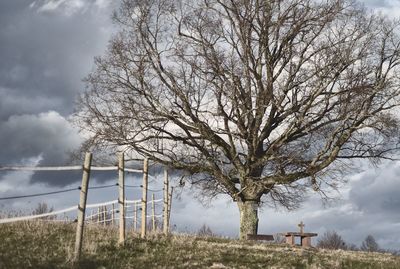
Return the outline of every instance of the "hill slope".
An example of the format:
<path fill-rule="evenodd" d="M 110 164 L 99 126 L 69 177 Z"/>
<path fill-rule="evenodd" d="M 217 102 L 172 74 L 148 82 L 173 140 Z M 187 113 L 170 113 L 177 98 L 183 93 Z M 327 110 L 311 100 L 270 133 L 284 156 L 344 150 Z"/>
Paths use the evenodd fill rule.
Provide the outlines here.
<path fill-rule="evenodd" d="M 400 268 L 400 258 L 389 254 L 355 252 L 347 251 L 329 251 L 314 249 L 302 249 L 298 247 L 289 247 L 285 245 L 276 245 L 215 238 L 201 238 L 192 236 L 176 235 L 167 237 L 159 235 L 152 235 L 146 240 L 139 239 L 135 233 L 128 233 L 128 239 L 124 247 L 117 247 L 117 229 L 108 227 L 93 226 L 86 228 L 83 253 L 83 258 L 78 267 L 90 269 L 149 268 L 314 268 L 363 268 L 391 268 L 396 269 Z M 4 225 L 0 226 L 0 269 L 47 268 L 72 268 L 71 262 L 75 235 L 75 224 L 58 224 L 36 221 Z"/>

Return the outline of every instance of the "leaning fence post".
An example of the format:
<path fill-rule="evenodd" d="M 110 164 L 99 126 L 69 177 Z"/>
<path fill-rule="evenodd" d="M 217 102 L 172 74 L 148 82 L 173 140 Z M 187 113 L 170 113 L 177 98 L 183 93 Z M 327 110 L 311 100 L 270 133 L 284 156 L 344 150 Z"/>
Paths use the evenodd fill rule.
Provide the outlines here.
<path fill-rule="evenodd" d="M 124 181 L 124 154 L 122 153 L 119 157 L 118 169 L 119 175 L 119 197 L 118 201 L 119 205 L 119 239 L 118 243 L 120 244 L 124 244 L 125 240 L 125 202 Z"/>
<path fill-rule="evenodd" d="M 168 233 L 168 209 L 168 200 L 169 184 L 168 169 L 166 168 L 164 168 L 164 180 L 163 199 L 163 232 L 166 236 Z"/>
<path fill-rule="evenodd" d="M 172 202 L 172 198 L 174 187 L 171 187 L 171 192 L 169 193 L 168 206 L 168 232 L 170 228 L 170 218 L 171 214 Z"/>
<path fill-rule="evenodd" d="M 155 195 L 153 192 L 152 197 L 152 231 L 154 232 L 156 230 L 155 215 Z"/>
<path fill-rule="evenodd" d="M 144 159 L 143 170 L 143 175 L 142 194 L 142 209 L 141 228 L 141 238 L 145 238 L 146 234 L 147 214 L 147 199 L 148 179 L 148 159 Z"/>
<path fill-rule="evenodd" d="M 77 261 L 80 259 L 80 255 L 81 253 L 83 236 L 85 216 L 85 213 L 87 197 L 88 188 L 90 175 L 90 170 L 92 158 L 92 153 L 86 153 L 84 162 L 82 180 L 81 188 L 80 193 L 80 199 L 78 209 L 78 221 L 76 233 L 76 237 L 74 255 L 74 260 Z"/>

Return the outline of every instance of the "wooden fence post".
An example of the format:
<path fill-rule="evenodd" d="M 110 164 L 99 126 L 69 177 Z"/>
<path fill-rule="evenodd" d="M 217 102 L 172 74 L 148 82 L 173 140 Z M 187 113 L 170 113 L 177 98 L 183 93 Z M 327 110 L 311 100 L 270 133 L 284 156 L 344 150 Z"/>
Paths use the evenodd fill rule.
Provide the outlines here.
<path fill-rule="evenodd" d="M 118 243 L 120 244 L 124 244 L 125 240 L 125 202 L 124 181 L 124 154 L 122 153 L 119 157 L 118 171 L 119 173 L 119 197 L 118 201 L 119 205 L 119 239 Z"/>
<path fill-rule="evenodd" d="M 103 211 L 104 225 L 103 223 L 104 227 L 107 223 L 107 214 L 108 212 L 107 213 L 107 209 L 108 211 L 107 206 L 103 206 Z"/>
<path fill-rule="evenodd" d="M 80 199 L 78 209 L 78 220 L 76 233 L 76 237 L 74 253 L 74 260 L 75 262 L 79 261 L 82 247 L 83 234 L 84 230 L 85 214 L 87 198 L 88 187 L 89 183 L 91 163 L 92 159 L 92 153 L 86 153 L 83 168 L 82 182 L 81 186 L 80 195 Z"/>
<path fill-rule="evenodd" d="M 113 202 L 112 207 L 111 211 L 112 209 L 111 216 L 111 225 L 114 226 L 115 212 L 115 206 Z"/>
<path fill-rule="evenodd" d="M 152 197 L 152 230 L 153 232 L 156 231 L 155 213 L 155 195 L 153 192 Z"/>
<path fill-rule="evenodd" d="M 172 202 L 172 198 L 174 187 L 171 187 L 171 192 L 169 193 L 168 206 L 168 233 L 170 230 L 170 218 L 171 214 Z"/>
<path fill-rule="evenodd" d="M 164 168 L 164 179 L 163 198 L 163 232 L 166 236 L 168 233 L 168 226 L 169 228 L 168 221 L 168 209 L 169 211 L 168 203 L 169 197 L 168 199 L 169 193 L 169 184 L 168 169 L 166 168 Z"/>
<path fill-rule="evenodd" d="M 99 206 L 98 213 L 99 211 L 99 225 L 101 225 L 103 216 L 102 214 L 103 208 L 102 210 L 102 206 Z"/>
<path fill-rule="evenodd" d="M 133 222 L 134 220 L 133 226 L 134 224 L 134 231 L 137 231 L 137 225 L 138 221 L 137 216 L 137 204 L 135 201 L 134 206 L 134 218 Z"/>
<path fill-rule="evenodd" d="M 141 238 L 145 238 L 146 234 L 147 214 L 147 199 L 148 179 L 148 159 L 144 159 L 143 170 L 143 175 L 142 194 L 142 209 L 141 228 Z"/>

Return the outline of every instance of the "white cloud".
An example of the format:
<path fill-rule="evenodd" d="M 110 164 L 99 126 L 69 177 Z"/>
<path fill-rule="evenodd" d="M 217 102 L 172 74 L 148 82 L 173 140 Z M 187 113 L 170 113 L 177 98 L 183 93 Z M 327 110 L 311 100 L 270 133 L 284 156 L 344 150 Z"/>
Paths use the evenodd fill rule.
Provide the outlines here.
<path fill-rule="evenodd" d="M 51 0 L 43 3 L 38 9 L 40 11 L 49 11 L 54 10 L 60 7 L 61 4 L 65 2 L 65 0 Z"/>
<path fill-rule="evenodd" d="M 103 9 L 109 7 L 112 1 L 110 0 L 38 0 L 31 3 L 30 7 L 35 9 L 39 12 L 44 13 L 60 13 L 66 16 L 70 16 L 79 13 L 83 13 L 94 7 L 96 8 Z"/>
<path fill-rule="evenodd" d="M 398 0 L 361 0 L 360 2 L 365 4 L 366 6 L 367 7 L 372 9 L 373 11 L 380 12 L 387 15 L 391 17 L 396 17 L 400 16 L 400 1 Z"/>
<path fill-rule="evenodd" d="M 82 139 L 75 128 L 71 126 L 67 119 L 62 116 L 57 112 L 53 111 L 49 111 L 33 115 L 29 114 L 19 115 L 14 115 L 10 117 L 5 121 L 0 123 L 0 137 L 2 137 L 0 144 L 2 151 L 2 157 L 0 160 L 3 163 L 7 161 L 12 163 L 7 164 L 15 164 L 15 161 L 21 159 L 21 157 L 28 158 L 36 157 L 41 155 L 44 162 L 51 163 L 64 162 L 68 157 L 68 152 L 74 149 L 80 145 Z"/>
<path fill-rule="evenodd" d="M 96 0 L 94 4 L 98 7 L 101 8 L 107 8 L 110 4 L 110 0 Z"/>
<path fill-rule="evenodd" d="M 30 171 L 10 171 L 8 172 L 3 172 L 0 176 L 0 195 L 2 196 L 6 196 L 6 194 L 9 194 L 19 187 L 28 185 L 31 177 L 34 173 Z M 19 164 L 20 165 L 34 166 L 38 165 L 41 159 L 41 156 L 36 156 L 38 157 L 33 157 L 25 159 L 22 159 Z"/>

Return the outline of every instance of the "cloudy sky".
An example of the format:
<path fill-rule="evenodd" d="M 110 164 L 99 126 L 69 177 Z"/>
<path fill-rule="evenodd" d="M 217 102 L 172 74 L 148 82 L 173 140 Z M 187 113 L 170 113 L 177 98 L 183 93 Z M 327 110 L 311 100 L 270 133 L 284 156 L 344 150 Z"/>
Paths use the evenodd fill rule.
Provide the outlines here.
<path fill-rule="evenodd" d="M 103 54 L 109 39 L 115 31 L 110 17 L 118 1 L 104 0 L 0 0 L 0 166 L 11 165 L 56 165 L 68 163 L 69 153 L 78 147 L 82 140 L 76 129 L 68 121 L 74 107 L 74 101 L 84 88 L 82 80 L 93 67 L 93 57 Z M 347 181 L 334 203 L 324 205 L 318 196 L 312 194 L 299 210 L 293 212 L 264 208 L 260 214 L 260 233 L 273 233 L 297 230 L 296 224 L 303 220 L 306 224 L 305 230 L 322 234 L 328 230 L 335 230 L 349 242 L 359 245 L 368 234 L 372 234 L 383 248 L 400 249 L 400 163 L 384 163 L 378 168 L 365 165 L 363 170 L 348 176 Z M 203 224 L 208 224 L 215 233 L 235 237 L 238 233 L 239 214 L 236 206 L 225 196 L 213 201 L 205 208 L 194 198 L 189 189 L 184 189 L 173 205 L 172 221 L 179 231 L 194 232 Z M 73 173 L 62 175 L 25 172 L 0 172 L 0 197 L 41 192 L 79 185 L 79 174 Z M 400 16 L 400 0 L 363 0 L 367 6 L 393 16 Z M 0 210 L 28 210 L 45 198 L 0 201 Z M 59 209 L 76 204 L 79 192 L 63 195 L 45 197 L 47 203 Z M 116 189 L 92 192 L 89 198 L 90 202 L 111 200 L 116 198 Z M 93 185 L 114 176 L 95 174 Z M 138 199 L 138 190 L 128 190 L 129 199 Z M 127 179 L 131 184 L 139 184 L 138 179 L 130 175 Z M 152 187 L 159 188 L 157 178 L 152 178 Z"/>

